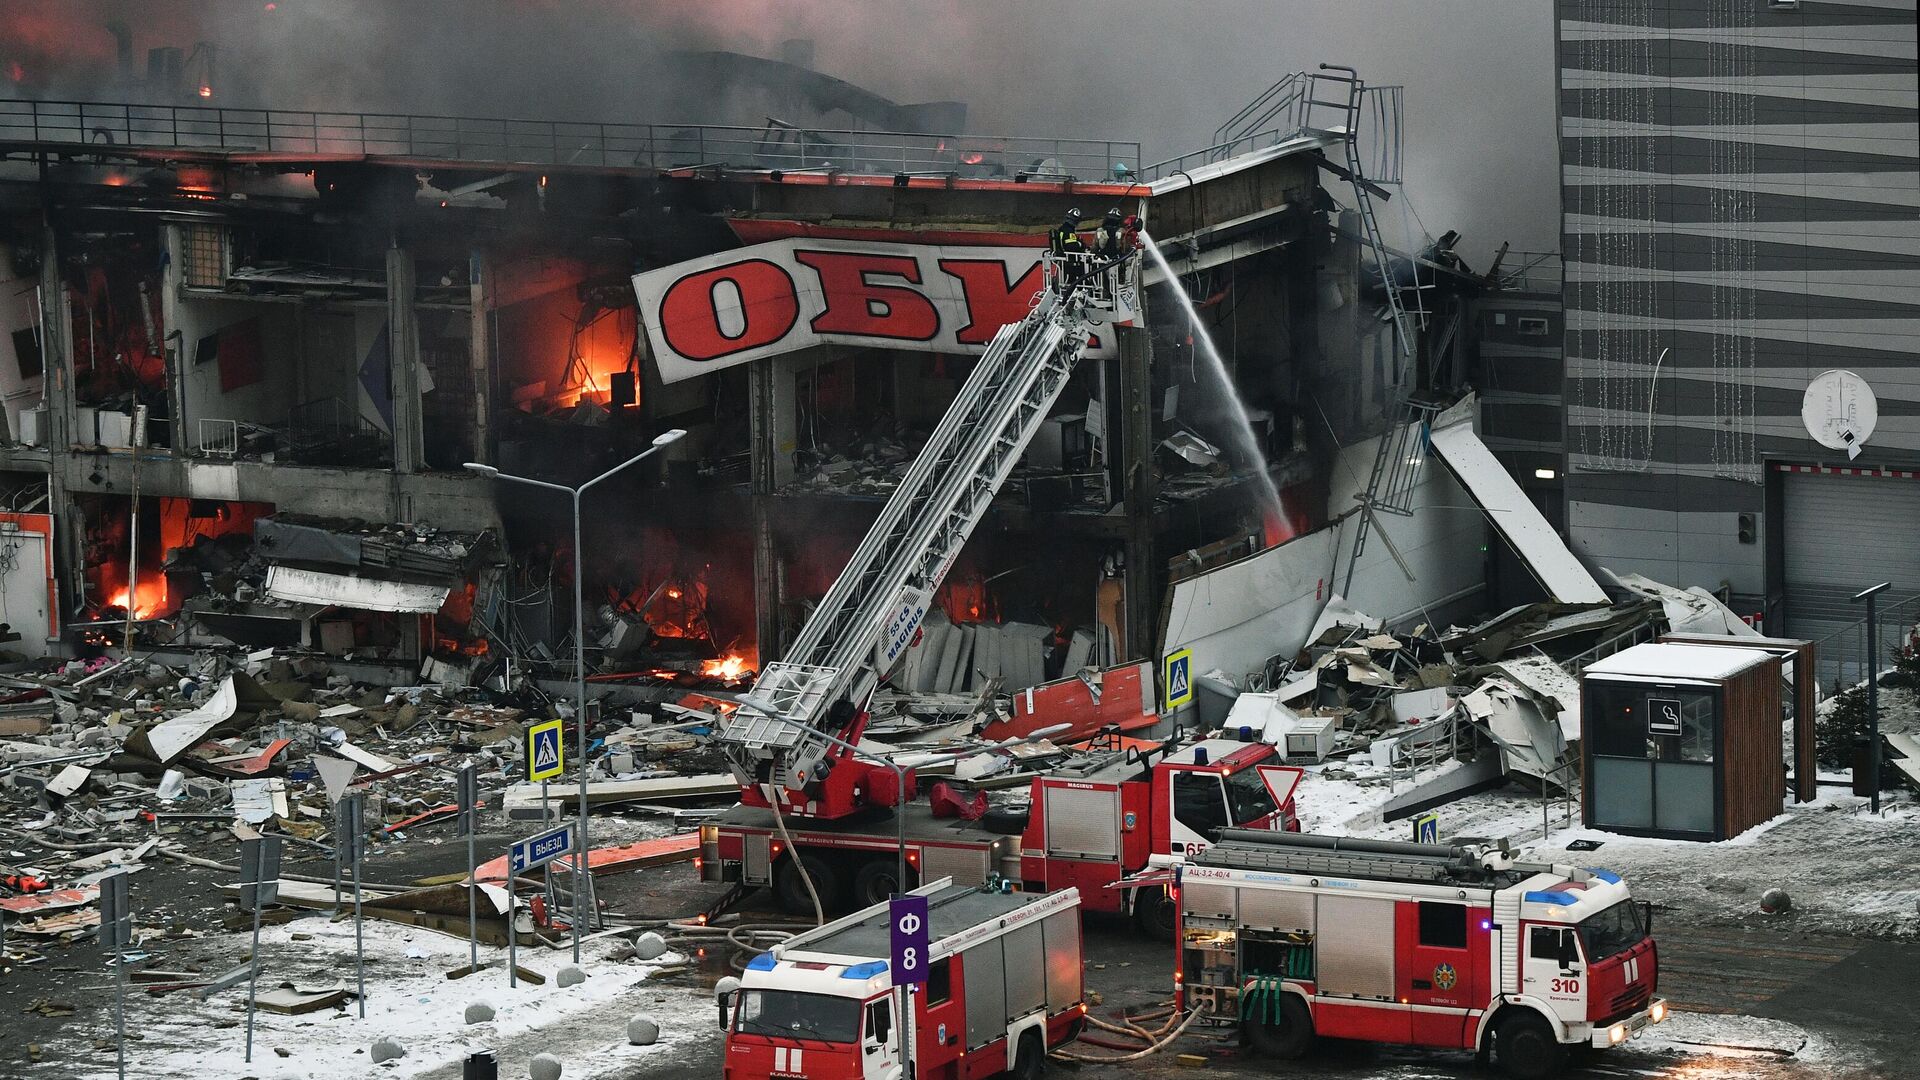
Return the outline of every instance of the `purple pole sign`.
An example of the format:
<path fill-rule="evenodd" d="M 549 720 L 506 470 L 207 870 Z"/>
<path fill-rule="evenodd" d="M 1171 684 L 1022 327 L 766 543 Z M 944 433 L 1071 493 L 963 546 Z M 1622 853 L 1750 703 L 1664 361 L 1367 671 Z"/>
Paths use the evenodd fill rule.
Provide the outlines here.
<path fill-rule="evenodd" d="M 927 957 L 930 941 L 928 922 L 928 898 L 924 896 L 897 896 L 890 901 L 889 909 L 892 983 L 895 987 L 923 983 L 926 979 Z"/>

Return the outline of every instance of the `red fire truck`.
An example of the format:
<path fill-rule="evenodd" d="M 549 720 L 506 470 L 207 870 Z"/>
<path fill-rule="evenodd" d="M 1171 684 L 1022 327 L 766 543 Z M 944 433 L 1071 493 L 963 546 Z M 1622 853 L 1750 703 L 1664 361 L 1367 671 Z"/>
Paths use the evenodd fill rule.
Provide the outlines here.
<path fill-rule="evenodd" d="M 898 1080 L 911 1053 L 914 1080 L 970 1080 L 1007 1073 L 1036 1076 L 1047 1052 L 1077 1038 L 1085 1015 L 1079 895 L 1071 889 L 1041 897 L 955 886 L 943 880 L 916 892 L 929 898 L 926 983 L 903 995 L 890 976 L 889 908 L 884 903 L 798 935 L 750 961 L 729 1001 L 724 1064 L 726 1080 L 784 1077 L 812 1080 Z"/>
<path fill-rule="evenodd" d="M 789 818 L 786 825 L 794 850 L 787 849 L 770 808 L 740 804 L 701 825 L 699 866 L 704 880 L 770 887 L 785 910 L 810 913 L 812 904 L 798 873 L 804 868 L 824 906 L 836 911 L 878 903 L 895 893 L 899 850 L 904 842 L 909 878 L 950 878 L 962 884 L 980 884 L 996 878 L 1016 882 L 1029 893 L 1078 887 L 1085 910 L 1132 913 L 1145 928 L 1171 936 L 1174 916 L 1163 885 L 1114 888 L 1124 877 L 1145 869 L 1152 854 L 1196 854 L 1224 828 L 1299 830 L 1293 795 L 1303 770 L 1282 765 L 1273 746 L 1215 738 L 1188 745 L 1140 744 L 1104 751 L 1032 781 L 1026 817 L 990 813 L 978 821 L 937 817 L 925 799 L 887 808 L 892 791 L 864 796 L 880 806 L 863 815 L 827 820 Z"/>
<path fill-rule="evenodd" d="M 1570 1046 L 1614 1047 L 1664 1019 L 1668 1006 L 1654 995 L 1659 967 L 1648 905 L 1634 902 L 1622 878 L 1605 870 L 1516 862 L 1501 851 L 1228 829 L 1221 842 L 1177 866 L 1180 952 L 1173 978 L 1183 1006 L 1239 1022 L 1246 1042 L 1263 1057 L 1296 1058 L 1319 1036 L 1497 1053 L 1502 1070 L 1524 1080 L 1553 1076 Z"/>

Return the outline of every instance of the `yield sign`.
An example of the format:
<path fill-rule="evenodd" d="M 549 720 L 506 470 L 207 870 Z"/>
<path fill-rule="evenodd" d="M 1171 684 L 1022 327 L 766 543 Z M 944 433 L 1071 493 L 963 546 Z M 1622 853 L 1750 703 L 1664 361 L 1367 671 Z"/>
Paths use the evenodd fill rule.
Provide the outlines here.
<path fill-rule="evenodd" d="M 342 758 L 315 755 L 314 764 L 324 783 L 330 803 L 337 803 L 342 797 L 359 767 L 356 763 Z"/>

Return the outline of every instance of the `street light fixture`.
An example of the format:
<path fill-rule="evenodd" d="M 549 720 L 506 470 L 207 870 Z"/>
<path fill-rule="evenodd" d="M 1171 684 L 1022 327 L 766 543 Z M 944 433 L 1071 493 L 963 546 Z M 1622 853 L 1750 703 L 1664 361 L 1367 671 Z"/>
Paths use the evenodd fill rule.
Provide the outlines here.
<path fill-rule="evenodd" d="M 471 462 L 465 464 L 466 469 L 487 478 L 518 483 L 567 493 L 571 496 L 573 533 L 573 586 L 577 744 L 579 847 L 574 859 L 573 961 L 580 962 L 586 896 L 585 875 L 590 875 L 588 831 L 587 710 L 584 657 L 584 626 L 581 536 L 582 531 L 581 500 L 587 489 L 621 472 L 683 437 L 687 432 L 676 428 L 662 432 L 654 437 L 648 449 L 576 487 L 571 487 L 503 472 L 493 465 Z"/>

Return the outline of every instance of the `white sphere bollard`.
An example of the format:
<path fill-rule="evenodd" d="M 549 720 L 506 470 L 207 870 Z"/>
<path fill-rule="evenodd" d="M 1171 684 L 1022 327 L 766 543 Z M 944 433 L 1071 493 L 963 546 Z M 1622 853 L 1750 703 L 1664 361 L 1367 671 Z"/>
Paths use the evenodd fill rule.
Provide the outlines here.
<path fill-rule="evenodd" d="M 469 1025 L 492 1021 L 496 1016 L 495 1010 L 489 1003 L 482 1001 L 475 1001 L 466 1007 L 464 1015 L 465 1023 Z"/>
<path fill-rule="evenodd" d="M 634 1015 L 627 1023 L 627 1036 L 631 1045 L 642 1046 L 652 1045 L 657 1041 L 660 1031 L 658 1022 L 645 1013 Z"/>
<path fill-rule="evenodd" d="M 529 1072 L 530 1080 L 559 1080 L 562 1074 L 562 1064 L 559 1058 L 549 1053 L 542 1053 L 533 1057 L 529 1064 Z"/>
<path fill-rule="evenodd" d="M 634 943 L 634 954 L 637 959 L 644 961 L 648 961 L 658 958 L 668 950 L 664 940 L 659 934 L 652 932 L 646 932 L 639 936 Z"/>
<path fill-rule="evenodd" d="M 371 1059 L 375 1064 L 404 1057 L 406 1053 L 404 1046 L 394 1039 L 383 1038 L 373 1042 L 370 1053 Z"/>
<path fill-rule="evenodd" d="M 556 976 L 556 982 L 559 987 L 565 988 L 577 985 L 584 982 L 587 977 L 585 973 L 581 968 L 569 965 L 560 969 Z"/>

